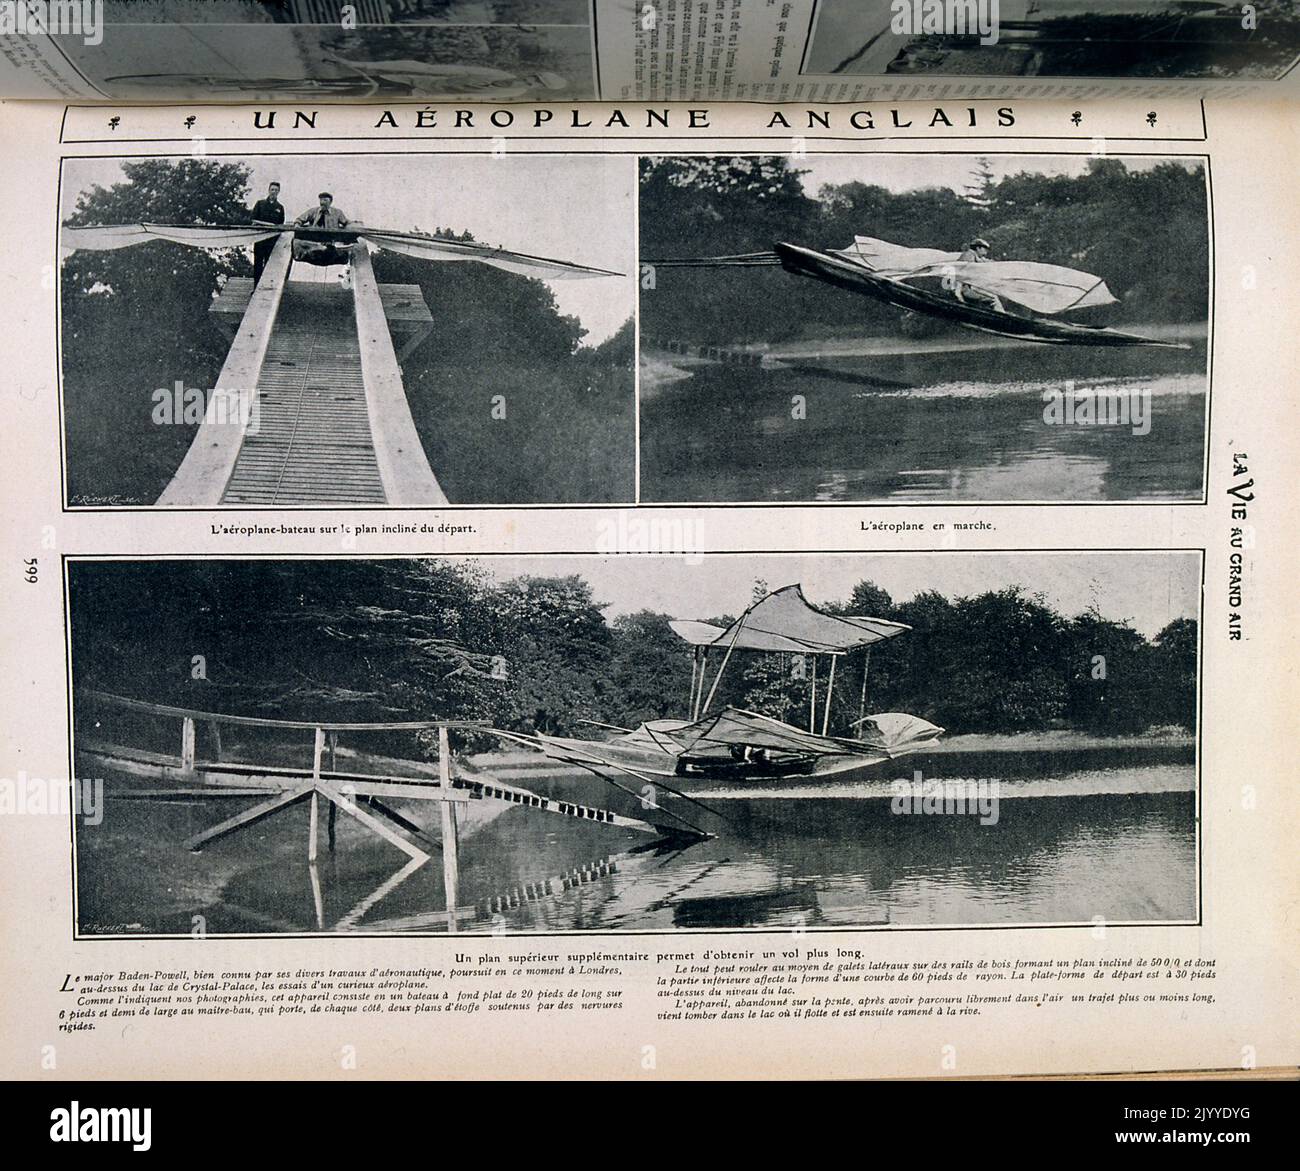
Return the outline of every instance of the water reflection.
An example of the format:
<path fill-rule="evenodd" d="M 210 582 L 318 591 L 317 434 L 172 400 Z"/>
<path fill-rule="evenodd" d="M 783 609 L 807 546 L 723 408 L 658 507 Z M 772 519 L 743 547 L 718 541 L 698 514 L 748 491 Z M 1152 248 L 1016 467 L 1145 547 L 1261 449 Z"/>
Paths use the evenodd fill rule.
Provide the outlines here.
<path fill-rule="evenodd" d="M 996 824 L 982 825 L 978 816 L 900 816 L 890 811 L 889 784 L 901 767 L 787 788 L 711 790 L 716 838 L 693 845 L 652 841 L 614 826 L 550 816 L 528 807 L 485 801 L 462 845 L 456 931 L 628 931 L 1055 923 L 1185 921 L 1196 919 L 1195 767 L 1190 746 L 1027 753 L 940 753 L 916 762 L 928 777 L 996 779 L 1002 793 Z M 103 825 L 78 829 L 78 913 L 85 933 L 190 933 L 192 914 L 201 910 L 210 933 L 342 930 L 433 933 L 449 930 L 440 866 L 404 871 L 394 849 L 341 818 L 338 849 L 308 867 L 303 852 L 307 811 L 294 809 L 195 855 L 176 844 L 214 818 L 208 802 L 151 804 L 110 799 Z M 634 806 L 593 778 L 548 775 L 532 783 L 539 793 Z"/>
<path fill-rule="evenodd" d="M 1070 347 L 824 358 L 779 364 L 769 369 L 713 365 L 642 393 L 642 498 L 655 501 L 1016 500 L 1199 499 L 1203 489 L 1206 348 L 1200 342 L 1190 351 L 1119 351 L 1082 354 Z M 1068 382 L 1080 390 L 1136 391 L 1150 395 L 1150 432 L 1142 436 L 1128 426 L 1049 425 L 1043 420 L 1044 391 L 1064 391 Z M 792 418 L 792 398 L 799 394 L 806 401 L 806 418 Z"/>

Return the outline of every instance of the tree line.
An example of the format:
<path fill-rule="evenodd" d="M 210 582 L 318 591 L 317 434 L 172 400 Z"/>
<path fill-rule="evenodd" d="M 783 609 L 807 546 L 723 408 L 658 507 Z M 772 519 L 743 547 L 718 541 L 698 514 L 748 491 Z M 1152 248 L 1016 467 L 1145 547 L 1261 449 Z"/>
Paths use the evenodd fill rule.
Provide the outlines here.
<path fill-rule="evenodd" d="M 74 684 L 204 710 L 299 719 L 378 721 L 442 718 L 485 720 L 500 728 L 588 736 L 592 720 L 631 728 L 646 719 L 686 716 L 691 679 L 691 651 L 669 628 L 670 616 L 646 610 L 609 618 L 589 583 L 579 576 L 524 576 L 499 582 L 478 563 L 420 559 L 115 562 L 72 563 L 68 572 Z M 1194 618 L 1178 618 L 1152 638 L 1094 611 L 1068 617 L 1021 586 L 952 598 L 932 590 L 900 603 L 866 580 L 828 610 L 907 622 L 912 631 L 840 661 L 830 724 L 831 734 L 850 735 L 865 691 L 865 711 L 908 711 L 959 733 L 1073 728 L 1103 734 L 1132 733 L 1160 725 L 1195 726 L 1198 634 Z M 714 699 L 807 727 L 814 666 L 802 656 L 737 652 Z M 817 665 L 819 727 L 827 661 Z"/>

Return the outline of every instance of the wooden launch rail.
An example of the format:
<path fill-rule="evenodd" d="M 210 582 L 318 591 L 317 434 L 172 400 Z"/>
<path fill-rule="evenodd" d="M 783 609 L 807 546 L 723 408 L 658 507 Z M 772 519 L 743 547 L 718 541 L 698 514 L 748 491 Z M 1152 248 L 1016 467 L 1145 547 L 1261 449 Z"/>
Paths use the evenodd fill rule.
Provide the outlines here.
<path fill-rule="evenodd" d="M 405 357 L 432 329 L 432 318 L 417 286 L 379 286 L 364 242 L 354 246 L 350 255 L 351 293 L 336 283 L 291 281 L 292 233 L 280 234 L 256 287 L 245 278 L 232 279 L 212 304 L 212 315 L 222 328 L 231 329 L 231 344 L 202 422 L 187 454 L 157 502 L 161 506 L 376 504 L 435 507 L 449 503 L 430 467 L 410 411 L 393 336 L 403 339 Z"/>
<path fill-rule="evenodd" d="M 187 839 L 184 845 L 193 852 L 303 801 L 309 802 L 307 860 L 312 869 L 318 924 L 323 918 L 316 867 L 321 799 L 328 804 L 328 849 L 335 849 L 337 811 L 341 809 L 368 830 L 401 850 L 409 860 L 405 867 L 339 922 L 342 927 L 354 926 L 367 909 L 432 858 L 428 848 L 440 845 L 449 930 L 456 930 L 459 877 L 459 808 L 473 800 L 491 799 L 580 820 L 667 836 L 671 830 L 602 808 L 542 796 L 520 787 L 477 776 L 453 776 L 448 731 L 453 728 L 491 733 L 486 723 L 461 720 L 369 722 L 303 721 L 222 714 L 138 700 L 89 689 L 76 691 L 78 706 L 111 708 L 180 721 L 180 754 L 173 756 L 97 738 L 77 737 L 76 754 L 83 761 L 110 772 L 168 782 L 167 788 L 131 788 L 120 795 L 138 798 L 225 797 L 263 799 Z M 338 734 L 435 730 L 438 734 L 438 779 L 341 771 L 337 767 Z M 313 732 L 310 768 L 222 760 L 220 727 L 226 726 Z M 435 801 L 440 809 L 441 841 L 433 841 L 424 829 L 387 803 L 393 800 Z M 206 727 L 217 759 L 199 759 L 198 726 Z"/>

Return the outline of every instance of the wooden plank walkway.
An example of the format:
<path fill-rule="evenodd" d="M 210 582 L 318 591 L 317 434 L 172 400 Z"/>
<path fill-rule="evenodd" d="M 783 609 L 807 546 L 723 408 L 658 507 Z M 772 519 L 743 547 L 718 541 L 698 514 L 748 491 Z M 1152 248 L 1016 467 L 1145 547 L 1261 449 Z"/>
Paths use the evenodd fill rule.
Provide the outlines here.
<path fill-rule="evenodd" d="M 235 505 L 385 504 L 386 500 L 371 433 L 351 292 L 337 285 L 287 282 L 258 383 L 256 430 L 247 433 L 220 503 Z"/>

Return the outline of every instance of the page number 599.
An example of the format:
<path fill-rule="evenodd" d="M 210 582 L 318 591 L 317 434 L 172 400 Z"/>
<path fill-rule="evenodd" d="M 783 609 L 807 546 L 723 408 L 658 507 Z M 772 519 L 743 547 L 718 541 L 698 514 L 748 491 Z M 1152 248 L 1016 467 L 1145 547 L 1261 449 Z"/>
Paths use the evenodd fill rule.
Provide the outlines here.
<path fill-rule="evenodd" d="M 38 559 L 32 558 L 30 559 L 24 559 L 24 577 L 27 583 L 34 584 L 38 582 Z"/>

